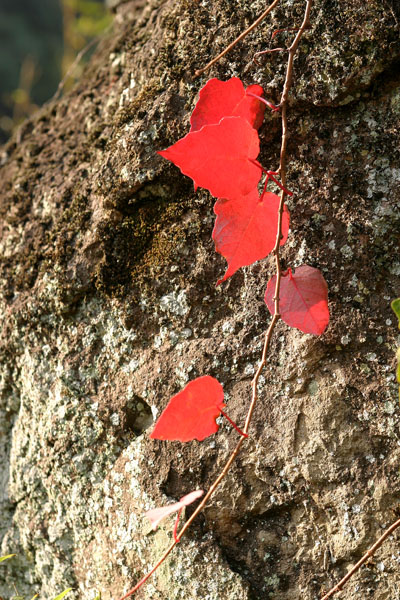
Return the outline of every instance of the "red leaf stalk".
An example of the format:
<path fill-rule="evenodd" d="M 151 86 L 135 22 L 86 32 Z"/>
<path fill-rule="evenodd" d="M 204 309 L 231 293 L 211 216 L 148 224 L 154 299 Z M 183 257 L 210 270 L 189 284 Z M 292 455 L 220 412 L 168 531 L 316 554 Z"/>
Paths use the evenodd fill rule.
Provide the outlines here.
<path fill-rule="evenodd" d="M 177 544 L 180 540 L 180 539 L 177 535 L 177 531 L 179 523 L 180 516 L 182 511 L 182 507 L 178 512 L 176 518 L 173 533 L 174 539 Z"/>
<path fill-rule="evenodd" d="M 284 48 L 275 48 L 273 49 L 269 49 L 262 51 L 256 52 L 253 57 L 253 61 L 258 65 L 260 64 L 257 59 L 258 59 L 258 57 L 262 55 L 269 54 L 276 52 L 284 51 L 288 49 Z"/>
<path fill-rule="evenodd" d="M 275 178 L 274 175 L 278 175 L 279 172 L 276 172 L 268 170 L 261 166 L 258 162 L 258 161 L 251 159 L 248 160 L 260 168 L 267 176 L 264 186 L 263 193 L 262 195 L 264 195 L 269 179 L 272 179 L 277 186 L 283 191 L 284 191 L 286 195 L 293 196 L 293 193 L 287 189 L 284 185 Z"/>
<path fill-rule="evenodd" d="M 267 177 L 273 180 L 274 182 L 286 195 L 293 196 L 293 193 L 290 191 L 276 179 L 270 171 L 267 172 Z"/>
<path fill-rule="evenodd" d="M 248 437 L 248 434 L 243 432 L 234 422 L 222 409 L 221 412 L 221 413 L 228 421 L 240 435 L 244 437 Z"/>
<path fill-rule="evenodd" d="M 249 96 L 253 97 L 257 99 L 262 102 L 272 110 L 279 113 L 280 107 L 273 104 L 265 99 L 252 93 L 253 92 L 246 92 L 246 95 Z"/>

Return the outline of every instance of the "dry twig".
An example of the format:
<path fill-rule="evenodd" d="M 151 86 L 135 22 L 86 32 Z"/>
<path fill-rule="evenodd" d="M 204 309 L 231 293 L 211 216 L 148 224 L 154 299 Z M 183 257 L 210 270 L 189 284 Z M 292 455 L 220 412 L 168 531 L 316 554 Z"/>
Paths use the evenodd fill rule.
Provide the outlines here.
<path fill-rule="evenodd" d="M 198 77 L 206 71 L 226 54 L 239 42 L 243 39 L 254 29 L 260 24 L 279 2 L 281 0 L 274 0 L 272 4 L 262 13 L 250 27 L 243 32 L 230 44 L 217 56 L 209 62 L 206 66 L 201 69 L 195 71 L 194 77 Z"/>

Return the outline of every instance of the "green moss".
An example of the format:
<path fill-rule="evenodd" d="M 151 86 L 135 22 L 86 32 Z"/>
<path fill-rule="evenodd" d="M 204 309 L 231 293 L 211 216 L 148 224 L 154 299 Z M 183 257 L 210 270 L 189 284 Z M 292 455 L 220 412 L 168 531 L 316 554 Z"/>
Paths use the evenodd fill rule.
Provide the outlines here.
<path fill-rule="evenodd" d="M 119 127 L 132 120 L 133 116 L 141 116 L 135 114 L 142 109 L 144 115 L 149 106 L 154 103 L 154 100 L 163 90 L 160 84 L 157 80 L 153 80 L 143 86 L 135 98 L 120 109 L 117 112 L 114 118 L 114 125 Z"/>
<path fill-rule="evenodd" d="M 128 287 L 134 282 L 137 289 L 140 289 L 140 285 L 152 272 L 153 268 L 168 265 L 176 259 L 180 247 L 187 240 L 187 227 L 178 225 L 188 207 L 186 203 L 171 203 L 158 198 L 146 201 L 118 224 L 114 225 L 106 221 L 99 226 L 99 234 L 105 250 L 106 261 L 99 266 L 95 284 L 97 289 L 114 296 L 120 296 L 125 294 Z"/>

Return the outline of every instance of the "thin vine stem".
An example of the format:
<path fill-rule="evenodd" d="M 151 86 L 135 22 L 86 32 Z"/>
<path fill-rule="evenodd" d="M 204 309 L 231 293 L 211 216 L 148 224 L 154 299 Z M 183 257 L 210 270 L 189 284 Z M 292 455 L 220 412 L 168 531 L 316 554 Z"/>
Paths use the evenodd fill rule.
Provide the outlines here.
<path fill-rule="evenodd" d="M 257 388 L 259 378 L 265 365 L 270 342 L 274 328 L 280 318 L 279 303 L 279 297 L 281 277 L 282 273 L 280 259 L 280 243 L 282 236 L 282 218 L 286 193 L 283 188 L 281 191 L 280 202 L 278 212 L 278 221 L 276 241 L 273 251 L 275 256 L 276 276 L 276 280 L 274 296 L 274 313 L 270 324 L 266 333 L 262 357 L 258 368 L 252 382 L 252 398 L 243 431 L 247 433 L 249 428 L 250 422 L 258 399 Z M 312 3 L 312 0 L 307 0 L 306 7 L 302 24 L 290 48 L 285 81 L 280 104 L 282 111 L 282 134 L 279 171 L 281 179 L 282 186 L 286 187 L 286 163 L 287 141 L 287 105 L 288 97 L 293 78 L 293 61 L 301 38 L 304 32 L 309 26 L 309 20 Z"/>
<path fill-rule="evenodd" d="M 247 434 L 241 436 L 222 470 L 192 514 L 178 532 L 175 531 L 174 539 L 152 569 L 128 592 L 120 600 L 125 600 L 140 588 L 166 559 L 207 503 L 227 474 L 247 437 L 251 421 L 258 399 L 258 392 L 257 388 L 259 379 L 266 362 L 271 339 L 276 323 L 280 320 L 279 303 L 279 296 L 281 276 L 282 271 L 280 261 L 280 242 L 282 238 L 282 219 L 286 192 L 282 189 L 278 213 L 278 219 L 276 240 L 273 252 L 275 257 L 276 275 L 276 281 L 274 299 L 274 314 L 265 335 L 262 354 L 259 365 L 251 383 L 252 394 L 251 399 L 242 433 Z M 282 109 L 282 132 L 279 173 L 283 187 L 286 183 L 287 120 L 287 101 L 293 78 L 293 61 L 301 38 L 305 30 L 309 28 L 309 18 L 312 4 L 312 0 L 306 0 L 306 5 L 303 22 L 290 48 L 285 80 L 280 105 Z M 268 13 L 272 10 L 279 0 L 275 0 L 250 28 L 244 32 L 222 53 L 202 69 L 196 72 L 196 76 L 202 73 L 218 60 L 252 29 L 257 26 Z"/>
<path fill-rule="evenodd" d="M 194 77 L 197 78 L 206 71 L 213 65 L 217 62 L 235 46 L 239 42 L 243 39 L 265 19 L 266 17 L 281 0 L 274 0 L 270 6 L 256 19 L 251 26 L 244 31 L 230 44 L 218 55 L 213 59 L 203 68 L 195 71 Z"/>
<path fill-rule="evenodd" d="M 328 593 L 323 596 L 321 600 L 327 600 L 332 597 L 338 592 L 342 590 L 344 586 L 348 581 L 360 568 L 376 551 L 383 543 L 396 529 L 400 527 L 400 519 L 392 524 L 363 556 L 354 566 Z"/>

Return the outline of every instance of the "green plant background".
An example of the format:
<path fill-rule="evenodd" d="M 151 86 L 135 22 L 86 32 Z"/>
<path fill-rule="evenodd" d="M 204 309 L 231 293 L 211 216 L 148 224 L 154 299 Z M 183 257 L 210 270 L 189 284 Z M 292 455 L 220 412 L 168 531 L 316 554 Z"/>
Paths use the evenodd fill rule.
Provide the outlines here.
<path fill-rule="evenodd" d="M 79 51 L 92 39 L 104 30 L 110 21 L 110 17 L 102 0 L 20 0 L 3 0 L 0 4 L 0 143 L 5 142 L 14 128 L 18 124 L 52 96 L 56 90 L 61 77 L 65 74 Z M 81 69 L 77 69 L 74 75 L 79 76 Z"/>

